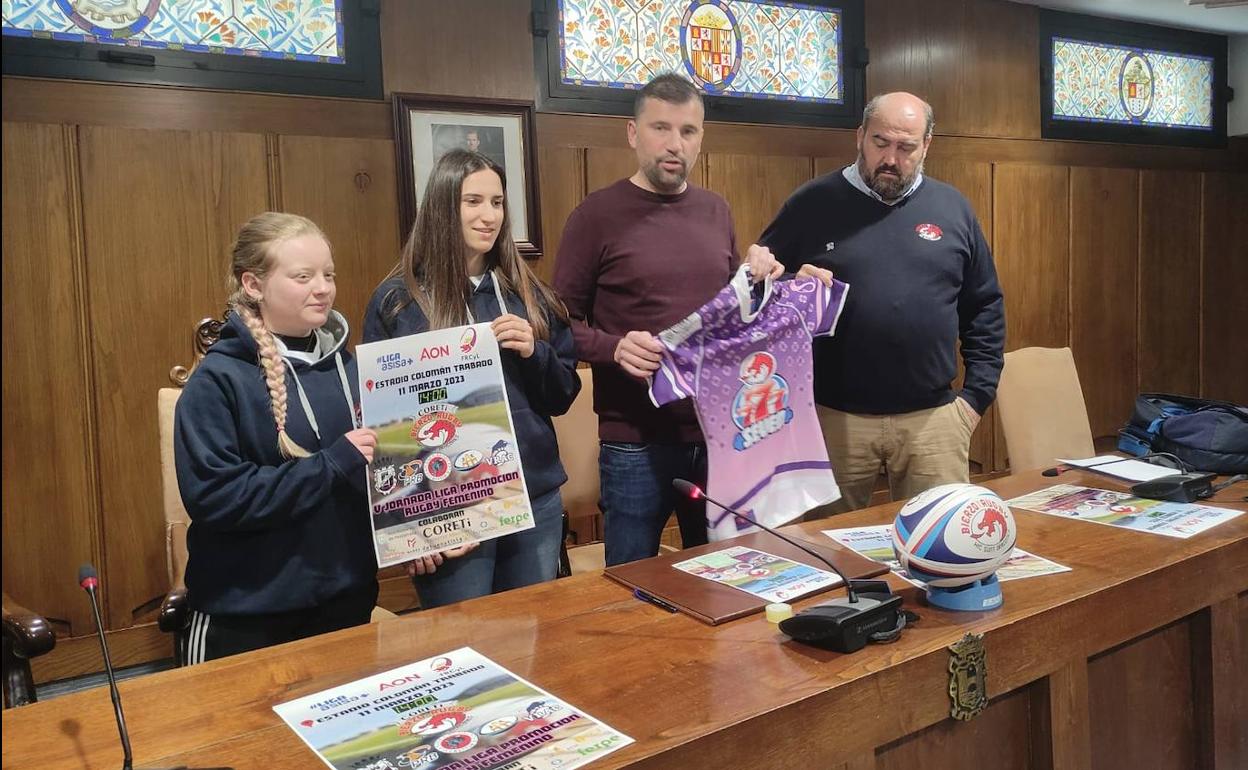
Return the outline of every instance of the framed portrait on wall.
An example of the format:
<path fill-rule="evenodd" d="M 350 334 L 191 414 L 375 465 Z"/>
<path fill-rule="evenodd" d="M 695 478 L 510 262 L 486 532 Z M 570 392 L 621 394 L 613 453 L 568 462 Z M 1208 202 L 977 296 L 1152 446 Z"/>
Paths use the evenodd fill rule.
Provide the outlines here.
<path fill-rule="evenodd" d="M 399 178 L 401 238 L 405 240 L 412 226 L 431 171 L 439 158 L 451 149 L 469 149 L 483 154 L 503 169 L 505 178 L 505 194 L 510 215 L 512 235 L 522 256 L 531 260 L 541 257 L 541 223 L 536 170 L 532 103 L 523 101 L 467 98 L 397 93 L 393 96 L 396 148 Z"/>

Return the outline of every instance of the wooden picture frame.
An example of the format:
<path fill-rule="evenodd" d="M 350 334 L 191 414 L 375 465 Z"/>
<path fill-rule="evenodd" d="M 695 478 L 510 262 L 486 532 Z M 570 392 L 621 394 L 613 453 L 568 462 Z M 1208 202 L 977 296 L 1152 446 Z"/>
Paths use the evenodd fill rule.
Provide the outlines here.
<path fill-rule="evenodd" d="M 539 259 L 542 253 L 541 221 L 534 136 L 533 103 L 525 101 L 396 93 L 392 95 L 399 185 L 401 242 L 405 242 L 412 227 L 428 177 L 437 159 L 455 146 L 475 149 L 495 161 L 503 168 L 506 178 L 505 192 L 511 218 L 512 234 L 521 255 L 527 259 Z"/>

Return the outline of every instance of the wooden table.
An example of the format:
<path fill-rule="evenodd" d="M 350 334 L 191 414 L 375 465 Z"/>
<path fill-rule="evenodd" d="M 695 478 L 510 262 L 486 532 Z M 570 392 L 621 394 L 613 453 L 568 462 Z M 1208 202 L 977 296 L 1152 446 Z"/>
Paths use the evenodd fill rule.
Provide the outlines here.
<path fill-rule="evenodd" d="M 1005 583 L 1003 608 L 984 613 L 953 613 L 929 607 L 908 583 L 889 577 L 922 618 L 896 642 L 845 656 L 789 642 L 759 615 L 713 627 L 644 603 L 601 575 L 585 575 L 179 670 L 129 680 L 120 685 L 138 767 L 229 765 L 240 770 L 320 767 L 313 755 L 273 712 L 272 705 L 466 645 L 633 737 L 637 743 L 593 763 L 594 768 L 1011 768 L 1246 768 L 1248 756 L 1248 515 L 1185 541 L 1016 510 L 1020 546 L 1073 568 L 1071 572 Z M 3 713 L 4 768 L 117 768 L 122 758 L 106 687 Z M 949 719 L 948 648 L 968 631 L 985 634 L 990 704 L 969 723 Z M 1122 489 L 1106 477 L 1078 471 L 1050 480 L 1033 471 L 987 483 L 1007 499 L 1056 482 Z M 891 522 L 898 505 L 890 504 L 800 527 L 806 531 Z M 1245 509 L 1246 483 L 1222 491 L 1211 503 Z"/>

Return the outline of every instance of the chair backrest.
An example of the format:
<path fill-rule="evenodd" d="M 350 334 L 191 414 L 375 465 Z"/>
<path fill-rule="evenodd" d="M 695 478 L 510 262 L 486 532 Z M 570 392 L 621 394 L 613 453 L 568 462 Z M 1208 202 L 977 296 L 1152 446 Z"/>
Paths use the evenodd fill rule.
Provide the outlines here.
<path fill-rule="evenodd" d="M 157 403 L 166 551 L 166 563 L 170 586 L 182 587 L 187 560 L 186 536 L 190 520 L 181 499 L 175 470 L 173 440 L 175 410 L 177 401 L 181 394 L 181 388 L 160 388 L 158 392 Z"/>
<path fill-rule="evenodd" d="M 597 419 L 593 409 L 592 383 L 592 369 L 582 368 L 577 370 L 582 382 L 581 391 L 567 413 L 553 419 L 561 460 L 569 479 L 561 489 L 564 508 L 573 519 L 580 515 L 599 513 L 599 485 Z"/>
<path fill-rule="evenodd" d="M 1007 352 L 997 394 L 997 405 L 1007 446 L 1010 466 L 1012 470 L 1026 470 L 1052 465 L 1058 458 L 1073 459 L 1090 457 L 1095 453 L 1086 407 L 1075 364 L 1070 348 L 1051 349 L 1034 347 Z"/>
<path fill-rule="evenodd" d="M 160 388 L 157 395 L 157 407 L 166 552 L 166 563 L 170 588 L 182 588 L 188 557 L 186 541 L 190 519 L 182 503 L 176 475 L 173 446 L 174 422 L 177 401 L 186 382 L 211 345 L 216 342 L 224 325 L 224 319 L 204 318 L 195 327 L 192 339 L 193 359 L 190 367 L 174 366 L 168 374 L 175 387 Z"/>

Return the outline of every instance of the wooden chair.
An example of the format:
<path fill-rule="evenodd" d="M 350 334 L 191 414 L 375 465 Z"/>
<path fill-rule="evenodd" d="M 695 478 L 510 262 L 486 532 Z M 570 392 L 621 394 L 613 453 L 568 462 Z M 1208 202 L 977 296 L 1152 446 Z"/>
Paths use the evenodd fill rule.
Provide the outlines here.
<path fill-rule="evenodd" d="M 196 325 L 193 338 L 194 357 L 190 368 L 175 366 L 169 374 L 175 387 L 161 388 L 157 394 L 161 462 L 167 573 L 170 588 L 160 606 L 157 623 L 161 630 L 173 635 L 173 648 L 175 664 L 180 666 L 185 659 L 185 646 L 189 629 L 190 614 L 184 578 L 188 560 L 187 535 L 190 519 L 182 503 L 177 481 L 174 457 L 174 419 L 177 401 L 191 373 L 218 338 L 224 323 L 222 319 L 205 318 Z M 371 622 L 397 617 L 393 612 L 379 606 L 373 609 Z"/>
<path fill-rule="evenodd" d="M 189 629 L 190 614 L 184 578 L 188 558 L 187 535 L 190 519 L 182 503 L 177 481 L 174 458 L 174 420 L 177 401 L 193 370 L 203 358 L 209 347 L 217 341 L 224 323 L 224 319 L 204 318 L 195 326 L 193 337 L 193 359 L 190 367 L 174 366 L 169 375 L 174 387 L 159 388 L 157 395 L 157 406 L 160 447 L 162 492 L 166 554 L 166 566 L 169 590 L 161 604 L 158 616 L 158 627 L 173 636 L 173 656 L 176 665 L 181 665 L 185 659 L 185 646 Z"/>
<path fill-rule="evenodd" d="M 36 693 L 29 660 L 51 651 L 55 645 L 55 637 L 52 627 L 45 618 L 17 604 L 5 592 L 2 597 L 3 605 L 3 619 L 2 660 L 4 684 L 3 689 L 3 706 L 6 709 L 36 702 Z"/>
<path fill-rule="evenodd" d="M 1057 349 L 1033 347 L 1007 352 L 997 394 L 997 405 L 1008 451 L 1010 469 L 1016 472 L 1053 465 L 1060 458 L 1074 459 L 1090 457 L 1095 453 L 1086 406 L 1070 347 Z"/>
<path fill-rule="evenodd" d="M 582 385 L 580 393 L 566 414 L 553 418 L 560 458 L 569 479 L 560 490 L 564 508 L 563 518 L 564 534 L 560 557 L 559 577 L 565 577 L 577 571 L 570 560 L 567 543 L 572 515 L 581 514 L 600 515 L 599 498 L 600 494 L 596 418 L 593 408 L 593 389 L 592 368 L 577 369 Z M 573 552 L 582 550 L 574 547 Z"/>

